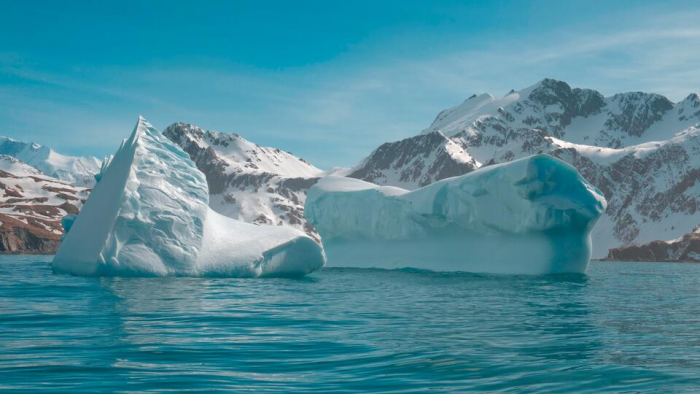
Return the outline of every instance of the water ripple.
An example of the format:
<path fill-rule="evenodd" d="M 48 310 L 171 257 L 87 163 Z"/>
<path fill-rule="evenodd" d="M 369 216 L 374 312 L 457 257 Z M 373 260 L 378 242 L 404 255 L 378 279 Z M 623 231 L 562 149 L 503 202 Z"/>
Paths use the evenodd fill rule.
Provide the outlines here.
<path fill-rule="evenodd" d="M 684 264 L 593 263 L 588 275 L 532 278 L 461 274 L 443 274 L 411 270 L 388 271 L 329 268 L 304 279 L 147 278 L 79 278 L 52 274 L 44 256 L 0 256 L 0 390 L 59 392 L 199 392 L 212 390 L 298 392 L 419 392 L 430 391 L 579 392 L 622 391 L 647 392 L 694 392 L 700 383 L 700 294 L 700 266 Z"/>

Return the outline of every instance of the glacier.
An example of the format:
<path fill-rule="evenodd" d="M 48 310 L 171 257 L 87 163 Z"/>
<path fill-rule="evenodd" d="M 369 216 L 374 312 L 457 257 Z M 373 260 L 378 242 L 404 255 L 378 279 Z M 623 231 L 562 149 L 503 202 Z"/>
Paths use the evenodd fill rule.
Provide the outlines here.
<path fill-rule="evenodd" d="M 602 193 L 591 185 L 569 164 L 547 155 L 535 155 L 508 163 L 488 166 L 468 174 L 443 180 L 413 191 L 390 186 L 379 186 L 357 179 L 330 176 L 323 178 L 309 190 L 305 208 L 306 217 L 321 235 L 330 267 L 347 267 L 391 269 L 404 268 L 485 273 L 534 275 L 585 272 L 591 255 L 591 230 L 606 208 L 606 202 Z"/>
<path fill-rule="evenodd" d="M 324 266 L 326 258 L 322 247 L 301 231 L 285 227 L 262 227 L 228 218 L 211 210 L 208 205 L 208 189 L 205 177 L 186 153 L 156 130 L 148 121 L 140 117 L 130 137 L 122 142 L 121 147 L 97 177 L 98 181 L 78 216 L 64 221 L 66 233 L 52 264 L 55 272 L 86 276 L 228 276 L 237 277 L 302 276 Z"/>

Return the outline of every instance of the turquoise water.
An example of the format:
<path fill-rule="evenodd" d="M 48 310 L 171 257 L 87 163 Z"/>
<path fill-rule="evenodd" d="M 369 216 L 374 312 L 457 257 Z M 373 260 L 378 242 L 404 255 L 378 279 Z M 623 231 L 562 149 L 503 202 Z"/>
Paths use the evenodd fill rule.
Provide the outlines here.
<path fill-rule="evenodd" d="M 391 392 L 455 391 L 570 392 L 575 391 L 698 392 L 700 384 L 700 264 L 592 263 L 588 276 L 563 278 L 502 277 L 398 271 L 327 269 L 303 279 L 98 279 L 53 275 L 45 257 L 0 257 L 0 389 L 15 391 L 79 392 L 84 391 L 182 391 L 235 390 L 318 392 L 386 391 Z"/>

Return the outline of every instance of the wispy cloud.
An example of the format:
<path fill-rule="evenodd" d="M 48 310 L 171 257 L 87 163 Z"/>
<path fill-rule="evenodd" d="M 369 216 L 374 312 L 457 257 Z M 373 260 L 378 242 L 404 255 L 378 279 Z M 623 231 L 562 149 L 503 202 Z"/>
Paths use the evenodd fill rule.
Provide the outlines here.
<path fill-rule="evenodd" d="M 700 14 L 685 12 L 589 29 L 581 27 L 552 32 L 548 37 L 515 36 L 490 42 L 491 38 L 481 37 L 485 44 L 476 49 L 469 43 L 462 45 L 437 45 L 419 56 L 401 56 L 375 48 L 359 48 L 366 53 L 348 53 L 323 63 L 281 70 L 258 69 L 216 60 L 198 62 L 197 66 L 182 64 L 123 67 L 104 67 L 77 72 L 49 73 L 13 54 L 0 54 L 0 73 L 32 82 L 21 88 L 0 86 L 0 118 L 4 120 L 2 132 L 12 133 L 14 127 L 38 141 L 71 151 L 105 147 L 98 154 L 106 153 L 121 139 L 137 114 L 143 114 L 162 127 L 174 121 L 188 121 L 205 127 L 237 132 L 258 143 L 278 146 L 299 154 L 323 167 L 354 164 L 381 143 L 416 134 L 430 123 L 439 110 L 457 104 L 473 93 L 490 92 L 497 95 L 528 86 L 545 77 L 561 78 L 575 86 L 594 88 L 606 94 L 634 90 L 652 91 L 668 95 L 673 100 L 679 100 L 692 91 L 700 91 L 700 30 L 695 22 Z M 77 144 L 60 137 L 60 133 L 71 133 L 84 140 Z"/>

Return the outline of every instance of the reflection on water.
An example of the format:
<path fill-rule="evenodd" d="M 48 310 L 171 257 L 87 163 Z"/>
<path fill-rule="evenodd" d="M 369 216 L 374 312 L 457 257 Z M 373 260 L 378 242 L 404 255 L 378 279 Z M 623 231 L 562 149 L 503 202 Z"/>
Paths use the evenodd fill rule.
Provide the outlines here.
<path fill-rule="evenodd" d="M 504 390 L 508 389 L 553 392 L 620 390 L 645 391 L 692 391 L 700 381 L 700 318 L 697 312 L 700 266 L 672 264 L 594 263 L 588 275 L 549 277 L 514 277 L 405 271 L 328 269 L 303 279 L 79 278 L 52 274 L 43 257 L 2 257 L 0 264 L 0 386 L 16 390 L 72 391 L 229 390 L 260 389 L 276 391 L 339 391 Z"/>

